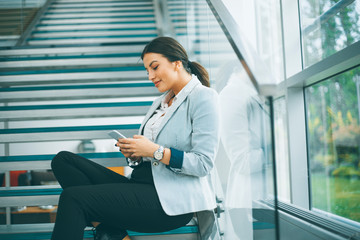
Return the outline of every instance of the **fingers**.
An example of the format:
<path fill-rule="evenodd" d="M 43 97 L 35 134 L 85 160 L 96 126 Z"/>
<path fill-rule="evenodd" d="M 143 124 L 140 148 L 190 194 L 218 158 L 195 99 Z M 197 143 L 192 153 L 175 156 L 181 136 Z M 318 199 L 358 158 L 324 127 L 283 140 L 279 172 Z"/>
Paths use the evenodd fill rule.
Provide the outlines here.
<path fill-rule="evenodd" d="M 141 157 L 149 155 L 146 151 L 149 147 L 149 145 L 150 141 L 145 137 L 141 135 L 134 135 L 133 138 L 119 139 L 117 143 L 115 144 L 122 150 L 120 150 L 124 156 L 127 155 L 131 155 L 131 157 Z"/>
<path fill-rule="evenodd" d="M 133 138 L 135 139 L 137 139 L 146 138 L 142 135 L 134 135 Z"/>
<path fill-rule="evenodd" d="M 119 138 L 118 143 L 123 144 L 129 144 L 133 142 L 133 139 L 131 138 L 122 138 L 124 139 L 120 139 Z"/>

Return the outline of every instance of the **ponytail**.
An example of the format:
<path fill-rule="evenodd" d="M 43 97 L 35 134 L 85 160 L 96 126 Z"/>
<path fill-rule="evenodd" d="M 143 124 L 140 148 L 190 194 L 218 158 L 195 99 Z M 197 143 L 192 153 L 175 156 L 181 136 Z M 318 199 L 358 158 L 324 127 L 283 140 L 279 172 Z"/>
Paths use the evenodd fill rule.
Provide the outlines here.
<path fill-rule="evenodd" d="M 188 61 L 188 68 L 190 69 L 190 73 L 196 75 L 202 84 L 203 85 L 207 87 L 210 87 L 209 75 L 206 69 L 200 64 L 196 62 L 192 62 Z"/>

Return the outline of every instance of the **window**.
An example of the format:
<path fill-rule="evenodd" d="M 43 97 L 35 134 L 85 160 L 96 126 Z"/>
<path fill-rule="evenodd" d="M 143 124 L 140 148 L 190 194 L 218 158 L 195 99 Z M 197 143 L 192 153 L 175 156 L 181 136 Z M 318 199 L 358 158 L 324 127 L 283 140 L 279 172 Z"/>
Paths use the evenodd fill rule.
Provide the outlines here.
<path fill-rule="evenodd" d="M 301 26 L 303 41 L 304 66 L 306 67 L 315 63 L 360 40 L 360 31 L 359 27 L 360 21 L 360 1 L 354 1 L 322 0 L 317 1 L 309 0 L 300 0 L 300 6 Z"/>
<path fill-rule="evenodd" d="M 360 134 L 359 115 L 360 97 L 359 93 L 360 77 L 360 67 L 351 70 L 309 87 L 305 88 L 306 113 L 310 180 L 311 192 L 311 205 L 313 210 L 318 210 L 342 217 L 358 222 L 360 222 Z"/>

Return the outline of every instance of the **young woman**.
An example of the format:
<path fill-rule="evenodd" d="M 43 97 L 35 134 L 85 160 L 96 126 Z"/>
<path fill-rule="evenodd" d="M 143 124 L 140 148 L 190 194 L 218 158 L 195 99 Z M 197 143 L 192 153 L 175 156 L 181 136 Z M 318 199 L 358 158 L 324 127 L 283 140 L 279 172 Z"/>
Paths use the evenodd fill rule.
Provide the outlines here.
<path fill-rule="evenodd" d="M 149 78 L 163 95 L 156 99 L 146 115 L 137 135 L 132 138 L 120 139 L 116 144 L 134 170 L 129 178 L 120 175 L 104 167 L 70 152 L 60 152 L 53 158 L 52 167 L 55 175 L 63 189 L 59 202 L 57 216 L 52 239 L 82 239 L 85 226 L 96 225 L 95 239 L 130 239 L 125 230 L 141 232 L 163 232 L 186 225 L 191 219 L 195 212 L 214 209 L 216 205 L 210 174 L 213 167 L 219 139 L 217 93 L 209 85 L 208 73 L 200 64 L 190 61 L 184 48 L 174 39 L 167 37 L 159 37 L 150 42 L 143 50 L 142 57 Z"/>

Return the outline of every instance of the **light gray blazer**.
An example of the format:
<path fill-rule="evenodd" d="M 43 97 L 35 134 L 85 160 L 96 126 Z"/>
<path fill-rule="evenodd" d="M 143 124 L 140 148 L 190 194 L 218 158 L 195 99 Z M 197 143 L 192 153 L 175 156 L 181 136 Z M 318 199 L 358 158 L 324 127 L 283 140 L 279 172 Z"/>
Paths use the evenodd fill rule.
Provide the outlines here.
<path fill-rule="evenodd" d="M 218 146 L 219 140 L 219 125 L 218 96 L 215 90 L 204 86 L 200 82 L 194 74 L 191 80 L 183 89 L 184 93 L 179 96 L 169 111 L 164 117 L 155 140 L 156 143 L 168 148 L 172 148 L 177 150 L 172 151 L 172 158 L 182 156 L 182 164 L 175 167 L 170 167 L 162 163 L 158 164 L 154 164 L 154 159 L 151 165 L 154 182 L 160 201 L 165 212 L 169 215 L 175 215 L 206 210 L 213 210 L 216 206 L 215 196 L 211 178 L 211 173 L 214 166 L 214 161 Z M 142 123 L 139 132 L 141 134 L 146 123 L 159 106 L 166 93 L 154 101 Z"/>

